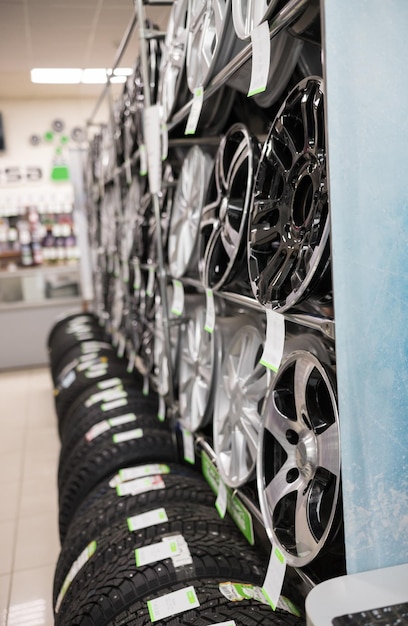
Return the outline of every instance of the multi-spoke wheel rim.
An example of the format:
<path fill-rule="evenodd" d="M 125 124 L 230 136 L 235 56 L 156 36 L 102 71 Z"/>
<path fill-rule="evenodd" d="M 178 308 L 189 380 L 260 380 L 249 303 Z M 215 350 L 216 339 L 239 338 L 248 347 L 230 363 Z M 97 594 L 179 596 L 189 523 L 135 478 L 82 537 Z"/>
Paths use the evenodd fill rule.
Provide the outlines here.
<path fill-rule="evenodd" d="M 261 303 L 285 311 L 315 290 L 319 284 L 326 284 L 322 277 L 328 277 L 330 260 L 329 227 L 328 185 L 326 166 L 323 80 L 312 77 L 301 81 L 288 96 L 274 122 L 264 146 L 254 186 L 254 198 L 249 222 L 249 272 L 253 293 Z"/>
<path fill-rule="evenodd" d="M 170 14 L 160 67 L 158 90 L 158 100 L 161 104 L 163 108 L 164 119 L 168 121 L 178 102 L 179 94 L 184 83 L 184 76 L 186 52 L 187 48 L 188 24 L 188 0 L 175 0 Z"/>
<path fill-rule="evenodd" d="M 329 370 L 311 353 L 299 350 L 290 354 L 283 363 L 270 388 L 263 410 L 263 424 L 260 436 L 258 463 L 258 492 L 264 521 L 269 537 L 284 550 L 288 564 L 301 567 L 312 561 L 323 547 L 329 535 L 336 512 L 339 494 L 340 478 L 340 450 L 338 416 L 335 390 Z"/>
<path fill-rule="evenodd" d="M 268 386 L 268 371 L 259 362 L 262 353 L 264 336 L 256 326 L 248 324 L 240 327 L 226 351 L 222 365 L 215 397 L 213 430 L 214 446 L 220 473 L 225 483 L 234 488 L 240 487 L 254 476 L 256 464 L 258 441 L 261 420 L 259 411 Z"/>
<path fill-rule="evenodd" d="M 187 55 L 186 59 L 187 81 L 189 89 L 193 93 L 195 88 L 207 85 L 213 75 L 225 64 L 229 61 L 234 41 L 233 30 L 229 16 L 231 0 L 191 0 L 190 6 L 189 29 L 187 44 Z"/>
<path fill-rule="evenodd" d="M 179 403 L 180 421 L 184 427 L 193 432 L 206 425 L 211 418 L 213 402 L 213 391 L 216 368 L 216 351 L 214 334 L 210 334 L 204 330 L 206 313 L 204 306 L 198 305 L 194 310 L 189 318 L 181 327 L 180 338 L 179 367 L 178 371 L 179 381 Z"/>
<path fill-rule="evenodd" d="M 260 152 L 257 142 L 243 125 L 237 124 L 230 128 L 222 140 L 217 154 L 211 183 L 207 194 L 206 205 L 203 209 L 200 226 L 200 259 L 199 263 L 202 282 L 207 286 L 216 289 L 231 281 L 236 275 L 240 275 L 245 271 L 247 277 L 244 250 L 246 229 L 254 176 Z"/>
<path fill-rule="evenodd" d="M 175 277 L 181 277 L 190 270 L 196 273 L 198 260 L 197 244 L 200 220 L 209 178 L 211 173 L 213 160 L 210 156 L 201 150 L 197 145 L 189 150 L 184 160 L 177 185 L 173 204 L 169 230 L 168 247 L 168 256 L 170 272 Z"/>

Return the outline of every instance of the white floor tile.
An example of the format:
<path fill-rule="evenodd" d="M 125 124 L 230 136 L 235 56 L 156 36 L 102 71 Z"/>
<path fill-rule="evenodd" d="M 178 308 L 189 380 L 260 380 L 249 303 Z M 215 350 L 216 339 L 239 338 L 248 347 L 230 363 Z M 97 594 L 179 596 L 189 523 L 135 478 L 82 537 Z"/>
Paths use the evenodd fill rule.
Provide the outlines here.
<path fill-rule="evenodd" d="M 45 514 L 49 515 L 51 519 L 56 520 L 58 513 L 58 496 L 56 476 L 53 476 L 53 479 L 48 481 L 42 481 L 40 486 L 38 479 L 25 480 L 22 484 L 21 489 L 21 496 L 19 506 L 19 516 L 23 518 Z"/>
<path fill-rule="evenodd" d="M 14 564 L 14 570 L 19 571 L 49 565 L 55 566 L 60 551 L 57 518 L 46 513 L 40 515 L 32 516 L 25 518 L 19 518 L 18 523 L 16 537 L 16 546 Z"/>
<path fill-rule="evenodd" d="M 2 423 L 2 430 L 0 440 L 0 454 L 4 452 L 15 452 L 21 454 L 23 450 L 25 442 L 25 429 L 20 425 L 17 427 L 13 424 L 6 428 Z"/>
<path fill-rule="evenodd" d="M 0 523 L 0 575 L 9 574 L 11 573 L 13 566 L 13 557 L 16 535 L 16 520 L 9 520 Z"/>
<path fill-rule="evenodd" d="M 21 479 L 23 467 L 23 461 L 21 453 L 11 452 L 3 452 L 0 456 L 0 486 L 8 482 L 17 482 Z"/>
<path fill-rule="evenodd" d="M 15 520 L 18 513 L 18 505 L 20 498 L 20 492 L 21 486 L 19 481 L 11 481 L 9 482 L 0 483 L 0 496 L 1 500 L 0 511 L 0 522 Z"/>
<path fill-rule="evenodd" d="M 25 626 L 29 625 L 38 626 L 53 626 L 54 623 L 52 605 L 52 590 L 54 570 L 53 566 L 47 566 L 43 567 L 35 568 L 20 572 L 15 572 L 12 577 L 11 586 L 11 596 L 9 612 L 9 626 Z"/>
<path fill-rule="evenodd" d="M 60 445 L 56 427 L 52 425 L 50 426 L 46 426 L 29 429 L 27 429 L 25 444 L 25 451 L 27 454 L 39 452 L 55 451 Z"/>
<path fill-rule="evenodd" d="M 48 449 L 44 451 L 27 452 L 24 460 L 23 481 L 25 481 L 36 478 L 46 481 L 47 484 L 55 478 L 58 464 L 59 450 L 53 449 Z M 42 489 L 43 485 L 39 483 L 39 487 Z"/>
<path fill-rule="evenodd" d="M 4 576 L 0 576 L 0 626 L 6 626 L 7 611 L 9 602 L 9 598 L 11 583 L 11 576 L 7 575 L 6 576 L 2 575 Z"/>

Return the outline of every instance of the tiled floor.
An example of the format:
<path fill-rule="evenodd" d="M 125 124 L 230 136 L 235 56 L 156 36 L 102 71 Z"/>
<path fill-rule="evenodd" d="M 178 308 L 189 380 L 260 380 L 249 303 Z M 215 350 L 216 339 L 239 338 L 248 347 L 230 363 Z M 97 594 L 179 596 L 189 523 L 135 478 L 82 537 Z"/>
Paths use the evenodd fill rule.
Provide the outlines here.
<path fill-rule="evenodd" d="M 59 442 L 52 393 L 52 382 L 47 368 L 0 372 L 0 609 L 0 626 L 50 626 L 54 624 L 52 608 L 52 583 L 55 564 L 59 553 L 57 493 L 56 483 Z"/>

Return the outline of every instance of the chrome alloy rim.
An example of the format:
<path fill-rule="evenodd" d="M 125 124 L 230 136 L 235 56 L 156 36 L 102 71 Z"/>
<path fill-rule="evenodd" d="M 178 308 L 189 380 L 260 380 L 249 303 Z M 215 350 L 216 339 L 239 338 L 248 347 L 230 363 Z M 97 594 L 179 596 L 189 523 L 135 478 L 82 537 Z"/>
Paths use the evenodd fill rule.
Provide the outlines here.
<path fill-rule="evenodd" d="M 168 120 L 174 110 L 179 92 L 181 88 L 184 76 L 185 62 L 187 46 L 188 26 L 189 13 L 188 10 L 188 0 L 175 0 L 170 13 L 165 42 L 163 49 L 159 73 L 158 96 L 158 100 L 163 108 L 164 119 Z"/>
<path fill-rule="evenodd" d="M 321 78 L 309 77 L 300 82 L 287 97 L 271 128 L 263 149 L 254 186 L 254 198 L 250 216 L 248 256 L 251 285 L 255 297 L 263 304 L 284 311 L 303 299 L 318 285 L 319 281 L 327 272 L 330 260 L 328 186 L 326 166 L 323 82 Z"/>
<path fill-rule="evenodd" d="M 332 527 L 338 501 L 340 481 L 340 449 L 338 415 L 335 390 L 330 373 L 315 356 L 308 352 L 300 350 L 291 353 L 282 364 L 268 392 L 263 411 L 263 425 L 260 433 L 257 478 L 260 503 L 266 529 L 271 541 L 278 544 L 284 552 L 289 565 L 301 567 L 312 561 L 324 546 Z"/>
<path fill-rule="evenodd" d="M 189 151 L 184 159 L 177 186 L 173 204 L 169 230 L 168 247 L 168 254 L 169 268 L 172 275 L 178 278 L 183 276 L 188 270 L 197 271 L 196 265 L 198 261 L 197 245 L 199 226 L 206 191 L 211 172 L 213 162 L 212 158 L 197 146 L 193 146 Z"/>
<path fill-rule="evenodd" d="M 207 196 L 207 204 L 203 209 L 200 227 L 200 259 L 199 263 L 201 279 L 205 286 L 217 289 L 227 282 L 244 267 L 246 272 L 244 249 L 247 220 L 251 198 L 254 175 L 260 154 L 260 147 L 243 124 L 233 125 L 222 139 L 216 158 L 212 179 Z"/>
<path fill-rule="evenodd" d="M 181 424 L 191 432 L 195 432 L 201 427 L 207 424 L 211 418 L 212 412 L 213 389 L 216 369 L 215 364 L 216 359 L 215 340 L 214 333 L 210 334 L 204 330 L 206 312 L 203 304 L 195 307 L 190 317 L 183 325 L 180 332 L 179 357 L 179 367 L 178 371 L 179 383 L 179 411 Z"/>
<path fill-rule="evenodd" d="M 256 464 L 259 432 L 261 423 L 260 410 L 268 386 L 269 371 L 259 363 L 263 349 L 264 336 L 255 325 L 247 324 L 239 328 L 225 353 L 215 397 L 213 431 L 214 446 L 219 470 L 224 482 L 232 488 L 240 487 L 254 476 Z"/>
<path fill-rule="evenodd" d="M 232 12 L 234 28 L 237 35 L 240 39 L 248 39 L 250 36 L 253 29 L 259 25 L 269 17 L 277 4 L 279 0 L 238 0 L 232 3 Z"/>

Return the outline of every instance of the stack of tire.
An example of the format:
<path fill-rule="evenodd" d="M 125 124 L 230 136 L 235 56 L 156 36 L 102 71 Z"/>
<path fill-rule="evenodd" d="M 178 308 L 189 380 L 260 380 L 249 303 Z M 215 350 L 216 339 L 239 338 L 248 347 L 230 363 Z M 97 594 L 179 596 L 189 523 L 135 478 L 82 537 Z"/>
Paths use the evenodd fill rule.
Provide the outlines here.
<path fill-rule="evenodd" d="M 60 552 L 54 576 L 53 602 L 56 626 L 86 626 L 164 624 L 176 626 L 181 624 L 210 625 L 304 624 L 304 620 L 290 613 L 290 602 L 274 611 L 264 601 L 261 592 L 268 561 L 266 551 L 249 545 L 228 515 L 221 520 L 214 506 L 214 494 L 196 467 L 186 465 L 178 459 L 176 439 L 167 422 L 162 422 L 157 418 L 158 397 L 154 392 L 144 395 L 142 376 L 128 371 L 127 362 L 119 359 L 93 314 L 75 314 L 58 321 L 50 332 L 48 343 L 61 445 L 58 473 Z"/>

